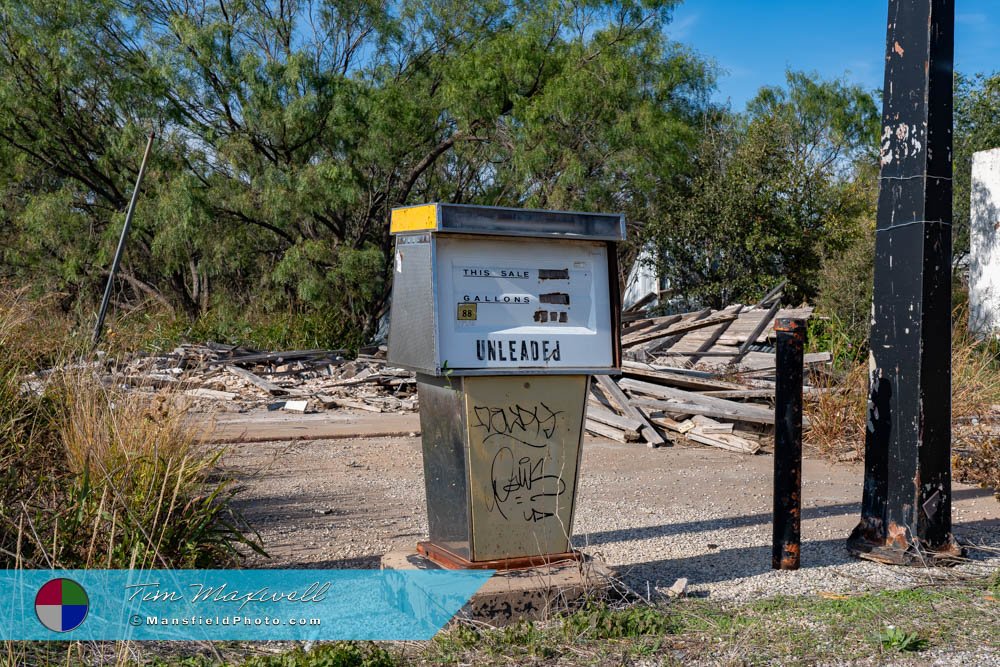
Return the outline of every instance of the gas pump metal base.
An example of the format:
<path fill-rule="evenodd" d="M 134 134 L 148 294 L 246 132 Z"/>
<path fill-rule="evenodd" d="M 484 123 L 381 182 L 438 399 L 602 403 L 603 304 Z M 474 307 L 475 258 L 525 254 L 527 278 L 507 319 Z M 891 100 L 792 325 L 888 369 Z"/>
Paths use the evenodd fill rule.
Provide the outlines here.
<path fill-rule="evenodd" d="M 601 561 L 590 556 L 576 552 L 581 560 L 568 560 L 518 569 L 499 570 L 477 591 L 455 617 L 459 619 L 472 620 L 501 626 L 521 620 L 543 620 L 551 618 L 555 614 L 574 610 L 591 601 L 616 594 L 616 572 Z M 403 550 L 386 553 L 381 560 L 381 569 L 398 570 L 437 570 L 444 566 L 421 554 Z M 426 595 L 418 587 L 410 592 L 418 601 L 414 606 L 419 607 Z"/>
<path fill-rule="evenodd" d="M 428 511 L 429 539 L 417 545 L 420 553 L 445 568 L 518 569 L 580 559 L 570 545 L 589 377 L 585 375 L 517 375 L 438 378 L 418 373 L 425 485 Z"/>
<path fill-rule="evenodd" d="M 444 548 L 427 541 L 417 542 L 417 553 L 446 569 L 484 569 L 500 571 L 522 569 L 561 564 L 583 560 L 584 556 L 578 551 L 572 551 L 564 553 L 502 558 L 482 561 L 471 561 Z"/>
<path fill-rule="evenodd" d="M 856 527 L 846 542 L 850 554 L 858 558 L 884 564 L 917 567 L 953 566 L 961 562 L 965 552 L 952 535 L 941 545 L 932 546 L 925 544 L 920 540 L 909 539 L 905 528 L 892 523 L 888 527 L 888 536 L 882 539 L 879 531 L 874 530 L 863 522 Z"/>

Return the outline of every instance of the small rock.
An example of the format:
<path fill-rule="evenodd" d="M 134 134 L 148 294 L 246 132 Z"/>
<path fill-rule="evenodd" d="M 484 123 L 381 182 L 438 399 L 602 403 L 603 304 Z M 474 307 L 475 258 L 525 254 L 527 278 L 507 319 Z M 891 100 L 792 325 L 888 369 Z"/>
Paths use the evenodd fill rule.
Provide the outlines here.
<path fill-rule="evenodd" d="M 685 597 L 687 592 L 688 578 L 678 578 L 672 586 L 667 589 L 667 592 L 670 597 Z"/>

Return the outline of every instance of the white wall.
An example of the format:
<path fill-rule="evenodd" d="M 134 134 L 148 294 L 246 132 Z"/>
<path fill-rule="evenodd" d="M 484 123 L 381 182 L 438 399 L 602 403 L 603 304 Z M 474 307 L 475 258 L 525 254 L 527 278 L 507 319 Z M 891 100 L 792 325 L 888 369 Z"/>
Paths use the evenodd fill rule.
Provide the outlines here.
<path fill-rule="evenodd" d="M 659 279 L 651 263 L 653 257 L 651 248 L 646 247 L 641 252 L 629 272 L 623 297 L 623 309 L 627 309 L 650 293 L 659 291 Z"/>
<path fill-rule="evenodd" d="M 970 218 L 970 252 L 969 279 L 970 329 L 984 336 L 1000 334 L 1000 147 L 991 150 L 978 152 L 973 155 Z"/>

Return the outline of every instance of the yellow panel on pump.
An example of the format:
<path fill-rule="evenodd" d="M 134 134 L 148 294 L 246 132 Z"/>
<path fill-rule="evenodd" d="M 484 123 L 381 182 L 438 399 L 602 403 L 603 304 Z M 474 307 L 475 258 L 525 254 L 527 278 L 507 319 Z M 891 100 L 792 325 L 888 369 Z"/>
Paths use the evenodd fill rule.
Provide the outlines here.
<path fill-rule="evenodd" d="M 438 218 L 437 213 L 437 204 L 420 205 L 391 210 L 390 233 L 394 234 L 402 232 L 432 230 L 437 229 Z"/>

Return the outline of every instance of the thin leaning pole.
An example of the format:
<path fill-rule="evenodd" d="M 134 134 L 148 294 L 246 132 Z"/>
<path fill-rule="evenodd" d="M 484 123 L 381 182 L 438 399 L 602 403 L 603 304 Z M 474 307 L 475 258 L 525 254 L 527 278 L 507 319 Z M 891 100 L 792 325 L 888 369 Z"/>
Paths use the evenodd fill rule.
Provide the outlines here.
<path fill-rule="evenodd" d="M 125 221 L 114 257 L 112 266 L 110 270 L 92 339 L 92 347 L 96 348 L 100 340 L 111 295 L 114 279 L 119 268 L 129 232 L 137 200 L 138 195 L 152 147 L 155 136 L 155 132 L 150 132 L 127 212 Z"/>

